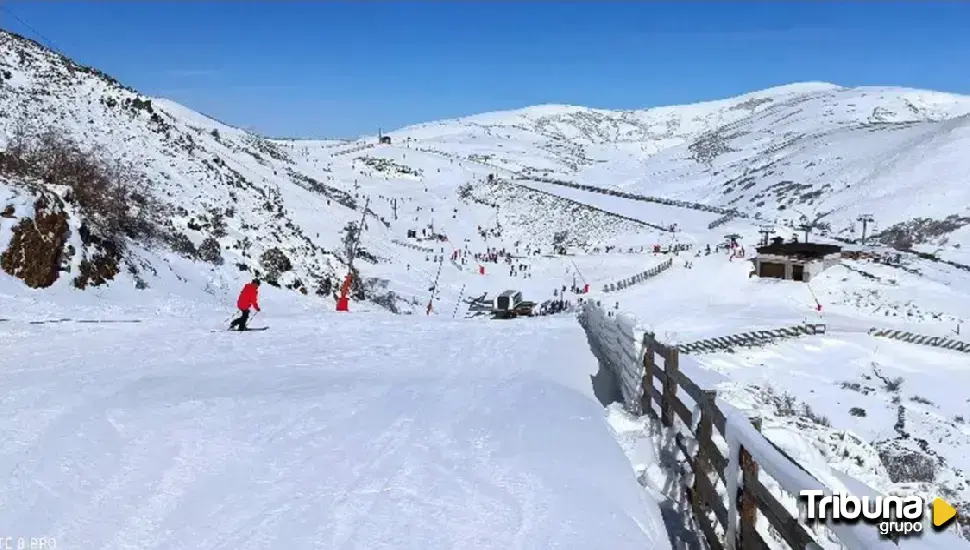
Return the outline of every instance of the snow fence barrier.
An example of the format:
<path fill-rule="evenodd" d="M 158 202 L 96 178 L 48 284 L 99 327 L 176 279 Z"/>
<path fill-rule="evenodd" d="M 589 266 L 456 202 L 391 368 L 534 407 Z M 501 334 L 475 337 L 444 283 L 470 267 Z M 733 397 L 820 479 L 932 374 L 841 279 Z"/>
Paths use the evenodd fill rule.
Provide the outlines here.
<path fill-rule="evenodd" d="M 644 282 L 656 276 L 673 266 L 673 258 L 670 258 L 665 261 L 650 269 L 633 276 L 611 283 L 604 284 L 603 292 L 613 292 L 622 290 L 630 286 Z"/>
<path fill-rule="evenodd" d="M 738 212 L 731 212 L 715 220 L 708 225 L 708 229 L 712 230 L 718 227 L 727 223 L 738 216 Z"/>
<path fill-rule="evenodd" d="M 820 548 L 818 540 L 837 544 L 849 550 L 899 550 L 893 541 L 881 538 L 875 527 L 862 524 L 831 524 L 810 528 L 802 519 L 794 498 L 803 490 L 820 490 L 830 496 L 833 491 L 760 433 L 761 420 L 749 417 L 719 397 L 703 373 L 710 373 L 689 356 L 681 359 L 678 347 L 659 342 L 652 333 L 638 330 L 636 318 L 626 312 L 614 316 L 592 301 L 587 301 L 578 316 L 594 355 L 618 379 L 625 408 L 632 414 L 658 416 L 670 436 L 666 438 L 681 465 L 681 479 L 697 525 L 712 550 L 765 549 L 783 546 L 799 550 Z M 702 387 L 683 371 L 682 366 L 708 387 Z"/>
<path fill-rule="evenodd" d="M 676 346 L 680 352 L 695 354 L 730 350 L 737 347 L 753 347 L 765 345 L 780 339 L 796 338 L 807 335 L 825 334 L 827 325 L 820 323 L 806 323 L 804 324 L 765 330 L 752 331 L 731 335 L 706 339 Z"/>
<path fill-rule="evenodd" d="M 392 239 L 391 242 L 400 246 L 427 253 L 432 253 L 436 252 L 432 248 L 419 245 L 398 240 L 399 239 Z"/>
<path fill-rule="evenodd" d="M 346 155 L 366 150 L 374 147 L 374 143 L 366 143 L 349 148 L 331 153 L 333 157 Z"/>
<path fill-rule="evenodd" d="M 880 329 L 874 328 L 869 330 L 869 334 L 873 336 L 894 339 L 910 343 L 930 346 L 967 353 L 970 353 L 970 343 L 937 336 L 928 336 L 900 330 Z"/>
<path fill-rule="evenodd" d="M 577 205 L 582 208 L 602 213 L 609 216 L 654 229 L 663 232 L 674 232 L 670 227 L 664 226 L 627 216 L 585 203 L 576 200 L 522 184 L 516 184 L 508 180 L 496 178 L 494 182 L 498 184 L 517 185 L 530 191 L 552 197 L 558 200 L 565 201 Z M 542 179 L 522 177 L 517 177 L 515 181 L 532 181 L 550 183 Z M 496 206 L 479 200 L 473 199 L 481 204 Z"/>
<path fill-rule="evenodd" d="M 618 190 L 610 189 L 552 178 L 536 176 L 520 175 L 515 179 L 522 180 L 528 180 L 573 188 L 589 192 L 593 192 L 627 199 L 658 204 L 727 215 L 732 214 L 736 217 L 748 218 L 747 214 L 739 212 L 733 209 L 708 205 L 686 201 L 641 195 Z"/>

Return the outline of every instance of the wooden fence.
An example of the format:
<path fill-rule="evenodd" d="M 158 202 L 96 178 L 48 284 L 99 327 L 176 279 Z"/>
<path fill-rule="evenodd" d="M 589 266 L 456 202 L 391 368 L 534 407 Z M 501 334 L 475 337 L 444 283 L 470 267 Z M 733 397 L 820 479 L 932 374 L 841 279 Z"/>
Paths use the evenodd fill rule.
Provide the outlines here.
<path fill-rule="evenodd" d="M 738 347 L 751 347 L 762 346 L 782 339 L 799 337 L 809 335 L 824 334 L 826 330 L 826 325 L 822 323 L 806 323 L 804 324 L 765 330 L 759 330 L 700 340 L 675 346 L 680 352 L 694 354 L 731 350 Z"/>
<path fill-rule="evenodd" d="M 719 482 L 729 484 L 729 461 L 714 442 L 715 427 L 722 438 L 727 438 L 726 419 L 716 404 L 716 391 L 704 390 L 679 371 L 679 349 L 659 343 L 652 334 L 645 334 L 643 341 L 643 390 L 639 407 L 641 414 L 658 415 L 664 427 L 673 428 L 677 416 L 687 427 L 694 426 L 693 413 L 677 395 L 680 389 L 700 407 L 700 420 L 689 434 L 676 433 L 676 446 L 691 468 L 689 477 L 693 480 L 686 489 L 695 520 L 712 550 L 722 550 L 726 548 L 751 549 L 769 549 L 768 545 L 756 528 L 759 514 L 765 517 L 770 525 L 792 549 L 812 548 L 816 543 L 810 532 L 759 480 L 759 465 L 744 448 L 740 449 L 739 464 L 742 482 L 738 483 L 737 527 L 731 528 L 729 508 L 716 488 Z M 762 421 L 756 417 L 751 423 L 760 431 Z M 733 532 L 736 542 L 732 545 L 725 539 Z M 655 380 L 660 383 L 659 391 L 655 386 Z M 693 454 L 688 447 L 697 449 Z"/>
<path fill-rule="evenodd" d="M 708 229 L 711 230 L 716 228 L 727 223 L 738 216 L 738 212 L 730 212 L 715 220 L 708 225 Z"/>
<path fill-rule="evenodd" d="M 871 328 L 869 334 L 875 337 L 881 337 L 899 340 L 909 343 L 921 345 L 925 345 L 967 353 L 970 353 L 970 343 L 939 336 L 928 336 L 900 330 Z"/>
<path fill-rule="evenodd" d="M 700 211 L 722 214 L 731 214 L 735 217 L 747 218 L 749 216 L 732 208 L 720 207 L 675 199 L 671 199 L 641 195 L 618 190 L 583 184 L 552 178 L 528 175 L 520 175 L 515 178 L 521 180 L 529 180 L 573 188 L 581 190 L 634 200 Z"/>
<path fill-rule="evenodd" d="M 674 232 L 671 228 L 620 214 L 591 205 L 553 193 L 509 180 L 498 178 L 494 178 L 494 184 L 503 185 L 512 185 L 529 190 L 531 192 L 548 196 L 558 200 L 574 204 L 581 208 L 602 213 L 616 218 L 664 232 Z M 515 178 L 515 181 L 541 181 L 534 178 Z"/>
<path fill-rule="evenodd" d="M 608 283 L 603 286 L 603 292 L 612 292 L 622 290 L 630 286 L 644 282 L 656 276 L 672 267 L 673 258 L 669 258 L 663 262 L 653 267 L 638 274 L 612 283 Z"/>
<path fill-rule="evenodd" d="M 364 143 L 350 148 L 338 151 L 331 153 L 332 156 L 341 156 L 358 152 L 369 149 L 374 147 L 374 143 Z"/>
<path fill-rule="evenodd" d="M 431 248 L 399 240 L 400 239 L 392 239 L 391 242 L 400 246 L 427 253 L 433 253 L 436 251 Z"/>
<path fill-rule="evenodd" d="M 717 400 L 716 390 L 702 388 L 682 372 L 680 351 L 674 346 L 663 344 L 648 332 L 637 338 L 636 319 L 628 314 L 608 315 L 599 304 L 590 301 L 585 303 L 579 317 L 594 355 L 613 373 L 620 387 L 625 407 L 631 414 L 655 416 L 673 434 L 679 456 L 690 470 L 683 472 L 683 480 L 696 524 L 712 550 L 766 550 L 778 546 L 778 541 L 769 546 L 766 538 L 774 538 L 795 550 L 817 550 L 821 548 L 815 538 L 816 532 L 802 521 L 797 510 L 791 511 L 764 483 L 762 478 L 773 478 L 790 501 L 801 489 L 822 489 L 828 494 L 832 492 L 784 452 L 760 434 L 761 419 L 745 417 L 727 403 Z M 833 524 L 828 526 L 840 544 L 851 550 L 884 550 L 897 548 L 891 541 L 880 538 L 875 529 L 864 525 Z"/>

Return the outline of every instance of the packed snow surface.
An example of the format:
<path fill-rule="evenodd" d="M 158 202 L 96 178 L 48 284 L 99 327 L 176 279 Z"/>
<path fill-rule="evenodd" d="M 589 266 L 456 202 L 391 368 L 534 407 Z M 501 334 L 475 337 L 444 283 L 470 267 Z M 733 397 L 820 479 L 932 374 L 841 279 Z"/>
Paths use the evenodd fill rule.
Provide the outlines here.
<path fill-rule="evenodd" d="M 161 243 L 131 242 L 113 281 L 81 291 L 72 284 L 88 251 L 82 241 L 83 216 L 71 207 L 56 283 L 38 290 L 0 272 L 0 338 L 4 382 L 1 406 L 0 535 L 56 536 L 61 547 L 342 547 L 664 548 L 656 506 L 637 485 L 591 394 L 592 357 L 573 319 L 521 319 L 511 323 L 447 320 L 465 315 L 467 300 L 512 289 L 539 303 L 574 283 L 611 309 L 629 312 L 668 345 L 812 321 L 827 324 L 827 334 L 699 356 L 695 376 L 713 376 L 724 402 L 765 417 L 764 434 L 820 475 L 829 468 L 879 491 L 944 496 L 970 511 L 970 438 L 965 391 L 970 355 L 870 336 L 870 327 L 957 339 L 970 314 L 970 221 L 967 198 L 970 97 L 921 90 L 801 83 L 706 103 L 629 111 L 548 105 L 418 125 L 390 132 L 391 144 L 377 144 L 374 135 L 355 140 L 267 140 L 163 99 L 147 97 L 9 32 L 0 35 L 0 149 L 8 149 L 21 123 L 57 133 L 138 168 L 167 207 Z M 751 265 L 718 249 L 728 234 L 737 234 L 750 259 L 762 222 L 787 240 L 801 222 L 817 222 L 811 240 L 857 239 L 864 213 L 871 213 L 869 257 L 843 260 L 806 284 L 748 277 Z M 261 295 L 272 330 L 244 335 L 215 333 L 242 283 L 268 270 L 262 257 L 272 250 L 293 263 Z M 60 195 L 64 189 L 0 174 L 0 253 L 8 249 L 18 225 L 32 226 L 39 192 Z M 749 216 L 709 229 L 719 215 L 529 180 L 536 177 L 738 210 Z M 353 298 L 350 315 L 329 315 L 346 268 L 348 235 L 368 211 L 355 264 L 368 301 Z M 695 245 L 660 276 L 605 295 L 602 286 L 640 274 L 668 258 L 649 251 L 675 242 Z M 900 466 L 925 454 L 933 468 L 920 480 Z M 383 308 L 417 315 L 396 319 L 376 312 Z M 132 324 L 82 324 L 94 320 L 139 320 Z M 910 245 L 930 258 L 891 249 Z M 568 254 L 552 253 L 558 236 Z"/>
<path fill-rule="evenodd" d="M 657 504 L 646 496 L 610 430 L 602 406 L 593 398 L 589 377 L 597 369 L 580 328 L 570 317 L 530 322 L 489 323 L 427 319 L 420 323 L 384 314 L 305 314 L 283 317 L 266 314 L 252 325 L 272 325 L 268 332 L 211 332 L 214 322 L 156 319 L 134 324 L 97 325 L 4 323 L 4 382 L 0 395 L 0 485 L 0 534 L 27 537 L 52 537 L 60 548 L 499 548 L 670 548 Z"/>

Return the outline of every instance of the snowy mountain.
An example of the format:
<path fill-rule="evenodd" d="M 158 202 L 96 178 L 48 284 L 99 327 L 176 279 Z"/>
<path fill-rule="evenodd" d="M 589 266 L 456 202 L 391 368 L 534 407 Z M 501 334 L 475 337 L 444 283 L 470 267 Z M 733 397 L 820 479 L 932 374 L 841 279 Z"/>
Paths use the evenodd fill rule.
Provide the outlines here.
<path fill-rule="evenodd" d="M 469 300 L 514 288 L 535 302 L 558 298 L 565 287 L 590 285 L 590 298 L 633 315 L 669 345 L 819 320 L 829 327 L 824 335 L 698 356 L 703 367 L 727 377 L 718 388 L 723 398 L 765 417 L 765 435 L 791 452 L 885 493 L 918 490 L 970 509 L 970 430 L 966 421 L 967 354 L 872 337 L 874 326 L 955 338 L 970 313 L 970 261 L 960 249 L 970 234 L 968 207 L 970 97 L 918 90 L 800 83 L 701 104 L 626 111 L 547 105 L 422 124 L 357 140 L 266 139 L 164 99 L 148 97 L 22 37 L 0 31 L 0 335 L 12 344 L 16 378 L 1 401 L 0 434 L 16 444 L 0 455 L 0 479 L 9 479 L 0 533 L 20 525 L 101 547 L 123 547 L 127 536 L 165 546 L 210 547 L 213 539 L 198 538 L 209 518 L 230 530 L 258 516 L 274 518 L 253 531 L 258 540 L 297 547 L 393 545 L 401 532 L 378 527 L 394 517 L 399 527 L 434 506 L 453 515 L 424 522 L 414 547 L 581 547 L 596 538 L 594 509 L 618 522 L 610 548 L 659 547 L 657 503 L 672 496 L 635 486 L 633 470 L 660 470 L 659 458 L 631 452 L 630 421 L 599 415 L 588 377 L 597 372 L 581 332 L 569 316 L 519 320 L 528 330 L 470 319 Z M 749 266 L 716 249 L 729 232 L 752 244 L 762 223 L 787 239 L 801 222 L 813 225 L 812 238 L 832 242 L 857 238 L 862 214 L 873 214 L 876 242 L 806 284 L 749 278 Z M 261 299 L 272 330 L 246 342 L 205 330 L 224 326 L 240 285 L 256 275 L 267 280 Z M 353 316 L 331 314 L 361 219 L 365 220 L 354 258 Z M 575 440 L 558 430 L 540 449 L 529 442 L 561 419 L 585 435 Z M 76 337 L 85 321 L 126 321 L 89 330 L 93 349 L 78 351 Z M 616 452 L 601 435 L 616 435 L 635 468 L 617 473 Z M 308 502 L 325 508 L 333 527 L 295 530 L 317 513 Z M 245 400 L 255 411 L 237 426 L 219 420 L 243 414 L 231 401 Z M 672 267 L 651 280 L 636 277 L 673 256 Z M 581 480 L 575 495 L 553 490 L 562 479 Z M 307 444 L 329 449 L 326 461 L 302 454 Z M 674 256 L 651 252 L 674 244 L 693 247 Z M 587 447 L 597 446 L 596 468 L 583 468 Z M 241 500 L 247 490 L 269 500 L 247 507 Z M 25 468 L 45 492 L 21 484 Z M 220 531 L 221 540 L 243 540 L 242 531 Z M 260 479 L 233 488 L 255 467 Z M 89 528 L 95 515 L 110 520 L 104 529 Z M 609 293 L 603 286 L 633 279 L 634 283 Z M 54 364 L 67 378 L 47 376 Z M 395 319 L 383 310 L 416 315 Z"/>
<path fill-rule="evenodd" d="M 434 269 L 424 265 L 424 255 L 391 243 L 412 228 L 480 242 L 477 226 L 518 225 L 505 240 L 526 235 L 549 241 L 556 230 L 570 229 L 577 240 L 602 238 L 604 228 L 630 229 L 628 223 L 579 206 L 580 216 L 564 212 L 553 197 L 542 197 L 528 190 L 488 184 L 477 203 L 454 198 L 457 187 L 485 179 L 490 170 L 473 164 L 463 166 L 437 154 L 425 154 L 394 145 L 377 150 L 372 139 L 355 142 L 269 140 L 226 125 L 167 100 L 145 97 L 95 70 L 81 66 L 30 41 L 5 32 L 0 37 L 0 125 L 0 147 L 10 148 L 15 140 L 33 139 L 50 132 L 85 151 L 94 150 L 109 162 L 121 162 L 148 182 L 137 191 L 152 198 L 153 220 L 159 240 L 121 238 L 132 246 L 123 255 L 91 251 L 92 242 L 80 242 L 80 229 L 89 215 L 81 205 L 62 204 L 65 191 L 7 170 L 0 185 L 0 196 L 5 214 L 0 249 L 21 230 L 28 232 L 16 244 L 33 242 L 42 247 L 28 252 L 61 259 L 31 266 L 17 264 L 28 251 L 12 250 L 6 271 L 37 288 L 71 283 L 78 287 L 118 280 L 125 286 L 156 287 L 155 281 L 177 281 L 218 294 L 250 274 L 262 274 L 281 286 L 312 295 L 331 296 L 345 274 L 349 224 L 358 224 L 369 198 L 368 218 L 357 265 L 365 279 L 355 278 L 355 297 L 373 298 L 395 309 L 412 309 Z M 46 215 L 36 200 L 44 194 L 50 210 L 68 215 L 54 240 L 30 238 L 31 221 Z M 103 278 L 77 277 L 79 265 L 97 264 Z M 542 221 L 523 223 L 535 207 L 547 212 Z M 498 218 L 489 195 L 508 200 Z M 397 293 L 388 298 L 387 272 L 392 273 Z M 398 268 L 411 261 L 416 271 L 402 274 Z"/>
<path fill-rule="evenodd" d="M 400 133 L 422 142 L 422 146 L 485 162 L 518 174 L 527 173 L 636 193 L 731 207 L 769 221 L 797 222 L 803 215 L 845 237 L 859 237 L 854 218 L 863 213 L 876 213 L 878 227 L 883 229 L 924 219 L 957 221 L 928 234 L 929 238 L 945 236 L 965 224 L 967 199 L 963 189 L 969 170 L 960 153 L 966 148 L 970 123 L 970 97 L 921 90 L 881 87 L 842 88 L 834 85 L 810 83 L 778 87 L 729 99 L 692 105 L 632 111 L 611 111 L 568 106 L 544 106 L 404 128 Z"/>
<path fill-rule="evenodd" d="M 406 236 L 405 222 L 447 235 L 454 242 L 477 241 L 477 226 L 500 224 L 507 228 L 501 244 L 548 244 L 556 230 L 567 229 L 577 243 L 607 242 L 630 230 L 628 223 L 587 210 L 588 224 L 545 203 L 566 192 L 530 184 L 548 199 L 520 186 L 482 184 L 489 173 L 502 180 L 540 176 L 601 188 L 730 208 L 760 219 L 793 225 L 803 216 L 841 237 L 856 237 L 858 214 L 876 213 L 875 229 L 895 241 L 925 241 L 940 245 L 950 237 L 949 253 L 958 253 L 967 219 L 962 188 L 967 173 L 959 153 L 967 131 L 970 98 L 932 92 L 887 88 L 844 88 L 822 83 L 793 84 L 716 102 L 633 111 L 617 111 L 550 105 L 418 125 L 392 133 L 393 144 L 376 147 L 373 136 L 355 142 L 270 140 L 224 124 L 167 100 L 144 97 L 96 70 L 80 66 L 25 39 L 4 32 L 0 46 L 1 147 L 22 134 L 46 129 L 138 170 L 160 209 L 164 247 L 137 243 L 124 259 L 85 250 L 76 233 L 84 213 L 68 213 L 74 256 L 60 262 L 75 273 L 88 254 L 101 271 L 151 287 L 151 278 L 169 276 L 203 287 L 224 288 L 244 271 L 269 275 L 280 286 L 329 297 L 345 271 L 347 225 L 358 223 L 365 199 L 372 198 L 359 269 L 367 276 L 391 280 L 403 286 L 396 293 L 413 302 L 421 284 L 399 273 L 401 248 L 390 243 Z M 8 220 L 29 218 L 36 194 L 9 183 L 4 187 Z M 456 197 L 458 187 L 471 183 L 480 196 L 477 203 Z M 667 226 L 672 216 L 641 218 L 643 222 Z M 573 195 L 573 202 L 592 204 L 590 197 Z M 495 197 L 503 210 L 498 217 L 489 197 Z M 183 268 L 171 250 L 192 265 Z M 416 216 L 397 220 L 407 209 Z M 50 281 L 55 273 L 35 278 Z"/>

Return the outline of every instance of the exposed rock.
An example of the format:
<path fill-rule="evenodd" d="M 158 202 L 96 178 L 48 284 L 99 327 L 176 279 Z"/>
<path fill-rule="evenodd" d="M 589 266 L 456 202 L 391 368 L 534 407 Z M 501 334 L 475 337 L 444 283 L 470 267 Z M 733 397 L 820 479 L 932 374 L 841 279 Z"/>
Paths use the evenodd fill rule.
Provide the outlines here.
<path fill-rule="evenodd" d="M 937 472 L 937 463 L 924 452 L 907 448 L 900 440 L 887 442 L 883 442 L 875 444 L 881 459 L 887 470 L 891 480 L 895 483 L 930 482 L 935 480 Z"/>
<path fill-rule="evenodd" d="M 59 199 L 42 196 L 36 200 L 34 218 L 22 218 L 12 229 L 13 236 L 7 249 L 0 257 L 0 267 L 9 274 L 22 280 L 31 288 L 43 288 L 51 286 L 57 279 L 60 268 L 63 249 L 69 235 L 68 214 L 62 210 Z"/>
<path fill-rule="evenodd" d="M 110 281 L 120 272 L 119 265 L 120 258 L 115 251 L 101 251 L 93 254 L 80 262 L 79 273 L 73 282 L 74 286 L 79 289 L 85 289 L 89 286 L 99 286 L 105 284 Z"/>

